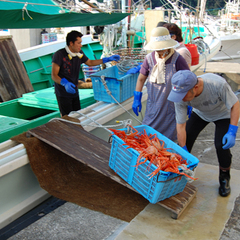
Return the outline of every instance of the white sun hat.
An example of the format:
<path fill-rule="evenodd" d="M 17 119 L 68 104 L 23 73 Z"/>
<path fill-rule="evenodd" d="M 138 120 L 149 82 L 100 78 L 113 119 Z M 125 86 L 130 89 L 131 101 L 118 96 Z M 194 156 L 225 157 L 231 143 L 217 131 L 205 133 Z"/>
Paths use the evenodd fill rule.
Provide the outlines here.
<path fill-rule="evenodd" d="M 163 27 L 157 27 L 152 30 L 151 35 L 150 42 L 146 45 L 144 49 L 147 50 L 155 50 L 155 51 L 159 50 L 163 50 L 173 48 L 177 45 L 178 45 L 178 42 L 172 39 L 170 34 L 167 28 Z"/>

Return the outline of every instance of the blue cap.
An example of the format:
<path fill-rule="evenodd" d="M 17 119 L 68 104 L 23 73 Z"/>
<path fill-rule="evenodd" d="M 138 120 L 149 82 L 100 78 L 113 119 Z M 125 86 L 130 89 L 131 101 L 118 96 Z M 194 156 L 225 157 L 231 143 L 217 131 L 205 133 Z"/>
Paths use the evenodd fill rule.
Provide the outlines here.
<path fill-rule="evenodd" d="M 174 102 L 180 102 L 186 95 L 188 91 L 194 87 L 197 83 L 197 77 L 194 73 L 189 70 L 180 70 L 174 74 L 171 80 L 172 85 L 172 89 L 168 97 L 168 100 Z"/>

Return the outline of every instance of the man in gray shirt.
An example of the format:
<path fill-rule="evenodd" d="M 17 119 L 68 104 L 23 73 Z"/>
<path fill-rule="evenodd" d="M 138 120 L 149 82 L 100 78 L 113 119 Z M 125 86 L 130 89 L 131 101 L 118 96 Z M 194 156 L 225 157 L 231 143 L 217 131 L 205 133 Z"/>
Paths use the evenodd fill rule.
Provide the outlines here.
<path fill-rule="evenodd" d="M 230 170 L 232 158 L 230 150 L 235 144 L 236 133 L 238 129 L 239 111 L 239 101 L 238 99 L 225 79 L 215 74 L 210 73 L 204 74 L 198 77 L 195 74 L 188 70 L 182 70 L 175 73 L 171 79 L 172 89 L 168 97 L 169 100 L 175 103 L 178 142 L 181 147 L 190 152 L 196 139 L 199 134 L 205 127 L 208 123 L 212 122 L 216 125 L 215 134 L 215 141 L 214 141 L 219 164 L 219 181 L 220 185 L 219 190 L 219 194 L 224 197 L 230 195 Z M 188 122 L 187 120 L 187 106 L 192 106 L 193 110 Z"/>

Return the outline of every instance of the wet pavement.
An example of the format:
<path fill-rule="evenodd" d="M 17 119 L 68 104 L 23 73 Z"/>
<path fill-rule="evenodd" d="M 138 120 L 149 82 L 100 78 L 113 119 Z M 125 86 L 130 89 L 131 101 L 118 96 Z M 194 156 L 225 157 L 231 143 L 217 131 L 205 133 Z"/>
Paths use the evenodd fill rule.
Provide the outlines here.
<path fill-rule="evenodd" d="M 205 163 L 214 165 L 218 166 L 218 162 L 215 150 L 213 141 L 214 133 L 214 124 L 210 123 L 202 132 L 199 136 L 193 148 L 192 154 L 198 158 L 201 163 Z M 234 208 L 228 221 L 226 224 L 221 237 L 220 236 L 220 240 L 229 240 L 240 239 L 240 195 L 236 199 Z M 231 168 L 233 169 L 240 170 L 240 131 L 238 131 L 236 139 L 236 145 L 231 149 L 232 157 L 232 163 Z M 237 95 L 240 100 L 240 94 L 237 94 Z M 240 123 L 238 123 L 238 127 L 240 127 Z M 240 187 L 238 192 L 240 193 Z"/>
<path fill-rule="evenodd" d="M 239 195 L 239 190 L 238 183 L 240 180 L 240 170 L 232 170 L 232 174 L 231 195 L 225 198 L 218 196 L 218 181 L 216 181 L 218 177 L 218 166 L 211 165 L 207 164 L 199 163 L 195 175 L 199 179 L 191 184 L 198 188 L 197 194 L 177 220 L 171 218 L 170 211 L 157 204 L 150 204 L 134 218 L 124 230 L 117 236 L 116 240 L 152 239 L 163 239 L 179 240 L 189 239 L 200 240 L 204 239 L 211 240 L 219 239 L 226 223 L 232 211 L 236 197 Z"/>
<path fill-rule="evenodd" d="M 214 165 L 218 166 L 218 163 L 214 147 L 213 139 L 214 129 L 214 124 L 210 123 L 199 136 L 194 146 L 192 153 L 194 155 L 199 159 L 201 163 L 205 163 Z M 222 234 L 219 240 L 227 240 L 240 239 L 240 196 L 238 196 L 235 201 L 234 208 L 229 219 L 226 224 Z M 240 170 L 240 131 L 238 131 L 236 139 L 236 143 L 234 147 L 233 147 L 231 151 L 233 156 L 232 159 L 232 169 Z M 237 125 L 240 127 L 240 124 Z M 240 187 L 239 192 L 240 194 Z"/>

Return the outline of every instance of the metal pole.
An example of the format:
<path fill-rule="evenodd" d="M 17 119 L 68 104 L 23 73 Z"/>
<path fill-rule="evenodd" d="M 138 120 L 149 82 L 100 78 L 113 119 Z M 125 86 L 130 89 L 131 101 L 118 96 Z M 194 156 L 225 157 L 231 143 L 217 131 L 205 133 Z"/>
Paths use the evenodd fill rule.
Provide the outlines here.
<path fill-rule="evenodd" d="M 128 18 L 128 28 L 126 29 L 130 30 L 131 19 L 131 15 L 129 15 Z M 131 36 L 129 34 L 128 36 L 128 41 L 127 39 L 128 43 L 129 44 L 127 44 L 130 49 L 131 47 L 131 40 L 130 42 Z M 131 0 L 128 0 L 128 12 L 132 11 L 131 10 Z M 133 36 L 132 36 L 133 39 L 135 37 Z"/>
<path fill-rule="evenodd" d="M 122 22 L 123 26 L 122 31 L 122 47 L 125 48 L 127 47 L 127 41 L 126 34 L 126 30 L 127 20 L 126 22 L 127 17 L 123 19 Z M 122 0 L 122 12 L 125 13 L 126 11 L 126 9 L 125 0 Z"/>
<path fill-rule="evenodd" d="M 168 9 L 168 21 L 170 24 L 171 20 L 171 11 L 172 10 Z"/>
<path fill-rule="evenodd" d="M 82 1 L 86 4 L 93 8 L 95 10 L 99 11 L 100 12 L 104 12 L 104 11 L 100 9 L 95 5 L 86 0 L 80 0 Z"/>

